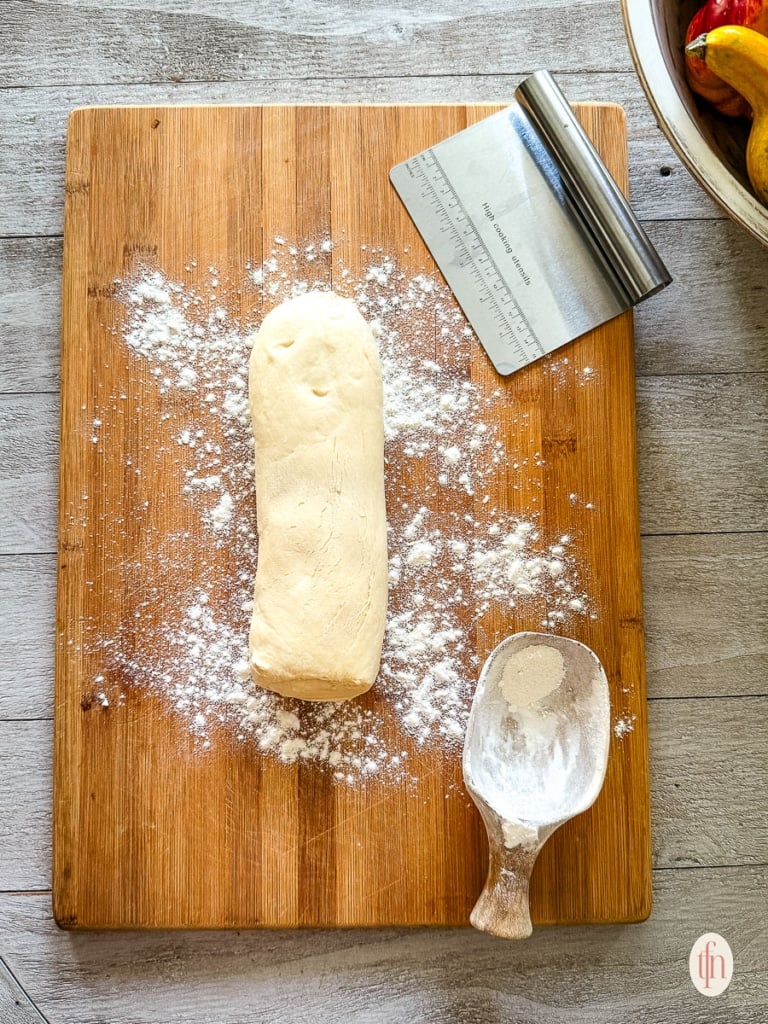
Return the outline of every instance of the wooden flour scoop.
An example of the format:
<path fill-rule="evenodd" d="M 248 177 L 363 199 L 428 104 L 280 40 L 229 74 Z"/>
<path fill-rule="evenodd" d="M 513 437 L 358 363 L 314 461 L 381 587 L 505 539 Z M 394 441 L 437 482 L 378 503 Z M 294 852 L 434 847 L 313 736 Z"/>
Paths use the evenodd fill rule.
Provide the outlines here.
<path fill-rule="evenodd" d="M 485 886 L 470 916 L 474 927 L 506 939 L 530 936 L 529 883 L 535 861 L 545 842 L 560 825 L 590 807 L 603 787 L 610 737 L 610 709 L 607 679 L 599 659 L 588 647 L 572 639 L 524 631 L 507 638 L 494 649 L 483 667 L 470 713 L 463 755 L 464 782 L 482 817 L 488 834 L 490 862 Z"/>

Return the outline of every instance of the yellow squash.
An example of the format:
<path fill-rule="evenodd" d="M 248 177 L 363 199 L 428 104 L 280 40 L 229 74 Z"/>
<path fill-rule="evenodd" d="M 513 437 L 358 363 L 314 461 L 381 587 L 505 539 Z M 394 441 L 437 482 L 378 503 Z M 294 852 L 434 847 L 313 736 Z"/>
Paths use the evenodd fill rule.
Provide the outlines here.
<path fill-rule="evenodd" d="M 755 193 L 762 202 L 768 205 L 768 37 L 745 26 L 726 25 L 714 29 L 700 36 L 687 45 L 686 52 L 703 60 L 709 69 L 734 88 L 746 99 L 753 109 L 753 121 L 748 141 L 746 154 L 747 172 Z"/>

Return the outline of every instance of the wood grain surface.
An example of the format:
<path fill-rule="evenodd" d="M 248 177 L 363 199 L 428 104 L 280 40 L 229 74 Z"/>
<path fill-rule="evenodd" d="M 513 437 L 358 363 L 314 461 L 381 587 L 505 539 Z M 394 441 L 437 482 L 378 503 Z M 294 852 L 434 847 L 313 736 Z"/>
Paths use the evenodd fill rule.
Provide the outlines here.
<path fill-rule="evenodd" d="M 85 109 L 70 121 L 66 185 L 54 806 L 54 903 L 57 922 L 66 927 L 216 927 L 465 923 L 487 868 L 485 841 L 477 815 L 462 791 L 458 753 L 418 748 L 406 735 L 400 737 L 418 781 L 404 788 L 373 778 L 362 788 L 339 786 L 320 768 L 278 765 L 245 746 L 220 742 L 203 758 L 185 724 L 168 716 L 161 700 L 133 690 L 129 673 L 120 682 L 129 699 L 120 707 L 103 707 L 93 693 L 101 663 L 84 642 L 84 623 L 95 624 L 108 634 L 119 626 L 152 544 L 180 529 L 196 529 L 181 501 L 181 488 L 166 460 L 144 459 L 141 477 L 121 472 L 127 454 L 161 447 L 160 401 L 152 388 L 130 377 L 127 358 L 110 328 L 119 316 L 113 282 L 149 259 L 177 279 L 193 253 L 215 264 L 258 262 L 273 237 L 342 236 L 393 250 L 416 272 L 431 261 L 387 181 L 388 167 L 489 112 L 489 107 Z M 490 401 L 508 452 L 531 467 L 516 489 L 505 471 L 487 488 L 493 507 L 538 518 L 545 536 L 577 535 L 586 585 L 598 614 L 575 619 L 568 627 L 600 655 L 611 683 L 614 717 L 632 717 L 635 730 L 613 742 L 605 788 L 594 808 L 557 832 L 540 857 L 532 887 L 532 914 L 536 922 L 639 921 L 650 911 L 649 807 L 635 444 L 632 318 L 626 314 L 557 353 L 575 371 L 557 375 L 544 360 L 503 381 L 476 344 L 458 356 L 441 344 L 423 354 L 455 365 Z M 626 188 L 624 112 L 614 106 L 582 106 L 578 112 L 619 182 Z M 480 622 L 474 645 L 482 659 L 505 634 L 538 626 L 546 609 L 539 600 L 504 614 L 494 608 Z M 89 440 L 100 391 L 128 393 L 131 412 L 102 454 Z M 203 567 L 187 560 L 162 579 L 151 615 L 162 617 L 169 596 Z M 405 484 L 418 502 L 433 463 L 430 455 Z M 142 526 L 140 508 L 164 496 L 151 528 Z M 596 511 L 585 518 L 569 495 L 587 494 Z M 210 551 L 200 544 L 201 558 L 233 559 L 226 546 Z M 387 702 L 375 692 L 363 699 L 382 716 Z M 347 246 L 345 262 L 354 274 L 361 250 Z M 598 384 L 586 387 L 578 371 L 590 366 Z M 119 511 L 138 523 L 115 530 Z M 241 314 L 255 298 L 243 293 Z"/>

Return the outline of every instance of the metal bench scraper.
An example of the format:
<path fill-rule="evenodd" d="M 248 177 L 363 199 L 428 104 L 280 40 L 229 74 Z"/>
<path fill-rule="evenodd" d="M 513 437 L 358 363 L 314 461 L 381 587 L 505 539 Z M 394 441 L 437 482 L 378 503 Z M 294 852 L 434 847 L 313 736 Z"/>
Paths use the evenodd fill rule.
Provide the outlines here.
<path fill-rule="evenodd" d="M 498 372 L 507 375 L 614 317 L 669 284 L 672 278 L 549 72 L 538 71 L 520 83 L 512 105 L 395 166 L 389 174 L 394 187 Z"/>

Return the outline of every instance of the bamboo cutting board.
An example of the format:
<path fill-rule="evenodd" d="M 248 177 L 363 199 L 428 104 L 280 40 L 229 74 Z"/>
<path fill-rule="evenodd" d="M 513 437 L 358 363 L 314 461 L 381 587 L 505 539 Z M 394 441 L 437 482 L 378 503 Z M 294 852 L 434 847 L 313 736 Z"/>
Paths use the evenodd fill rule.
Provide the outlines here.
<path fill-rule="evenodd" d="M 127 612 L 133 575 L 150 538 L 196 528 L 183 509 L 177 480 L 163 461 L 146 457 L 174 400 L 129 379 L 127 357 L 112 327 L 120 315 L 114 284 L 140 260 L 157 264 L 172 278 L 189 280 L 189 264 L 257 265 L 277 235 L 369 241 L 397 251 L 406 270 L 434 266 L 388 181 L 388 168 L 498 108 L 458 106 L 412 107 L 95 108 L 76 111 L 70 119 L 67 149 L 54 784 L 54 914 L 63 928 L 89 928 L 464 924 L 483 883 L 487 853 L 482 825 L 461 789 L 460 756 L 439 747 L 420 750 L 403 735 L 418 782 L 403 787 L 371 779 L 362 787 L 339 786 L 319 767 L 275 764 L 246 744 L 218 742 L 202 757 L 185 723 L 170 713 L 160 697 L 140 692 L 126 672 L 123 703 L 104 705 L 93 689 L 100 661 L 83 642 L 86 629 L 114 627 Z M 634 720 L 632 732 L 613 738 L 605 787 L 594 808 L 557 831 L 538 861 L 532 887 L 532 918 L 539 923 L 635 921 L 649 915 L 651 895 L 648 772 L 635 447 L 632 314 L 626 314 L 554 354 L 579 371 L 589 367 L 598 384 L 586 387 L 577 372 L 558 377 L 543 361 L 501 380 L 477 343 L 459 368 L 485 395 L 501 389 L 495 408 L 499 435 L 513 452 L 530 457 L 530 472 L 517 490 L 500 474 L 491 499 L 500 508 L 538 516 L 543 530 L 575 533 L 597 615 L 576 617 L 568 631 L 597 651 L 609 676 L 614 719 Z M 624 112 L 612 105 L 580 105 L 577 112 L 620 184 L 628 185 Z M 487 614 L 472 638 L 481 657 L 507 633 L 540 626 L 540 610 Z M 101 395 L 122 392 L 131 411 L 102 453 L 89 440 Z M 153 529 L 114 527 L 118 512 L 155 507 Z M 153 581 L 157 598 L 152 614 L 162 616 L 164 597 L 179 580 L 173 573 Z M 241 294 L 239 314 L 259 314 L 256 294 Z M 429 460 L 411 482 L 415 498 L 429 478 Z M 593 515 L 577 511 L 572 492 L 589 495 Z M 205 553 L 207 559 L 232 559 L 224 544 Z M 126 453 L 133 453 L 143 473 L 125 472 Z M 176 568 L 190 579 L 200 569 L 193 561 Z M 437 340 L 433 359 L 452 359 Z M 140 626 L 131 635 L 138 650 L 143 645 Z M 376 692 L 363 698 L 376 712 Z"/>

